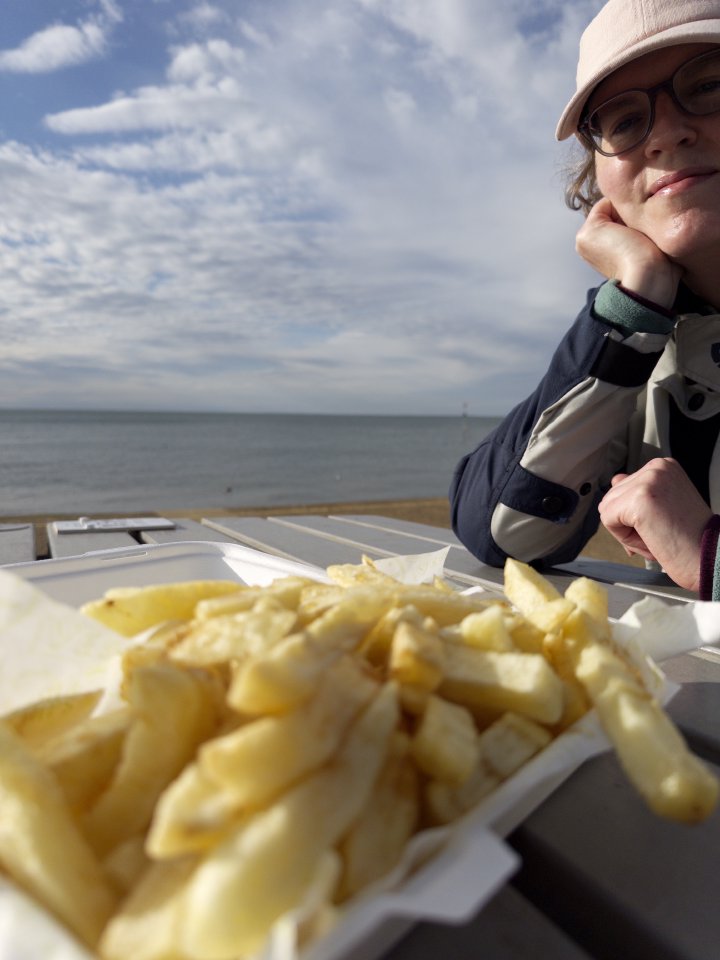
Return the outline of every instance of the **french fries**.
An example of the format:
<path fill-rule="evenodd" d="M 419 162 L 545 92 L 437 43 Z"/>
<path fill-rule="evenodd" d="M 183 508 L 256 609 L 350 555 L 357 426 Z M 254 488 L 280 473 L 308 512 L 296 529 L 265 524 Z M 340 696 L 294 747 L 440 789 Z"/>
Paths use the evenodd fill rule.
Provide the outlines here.
<path fill-rule="evenodd" d="M 647 690 L 632 662 L 613 642 L 605 593 L 597 584 L 580 579 L 562 594 L 524 563 L 506 562 L 504 600 L 455 593 L 445 584 L 404 586 L 366 561 L 329 568 L 330 585 L 288 576 L 262 588 L 212 581 L 115 590 L 82 610 L 127 636 L 155 628 L 142 644 L 130 644 L 122 660 L 124 704 L 112 713 L 94 716 L 98 694 L 49 700 L 6 716 L 0 724 L 0 867 L 105 960 L 229 960 L 261 950 L 276 921 L 314 903 L 305 930 L 316 930 L 400 863 L 408 844 L 420 830 L 451 824 L 468 813 L 593 706 L 630 780 L 655 813 L 688 822 L 704 819 L 717 803 L 718 785 Z"/>
<path fill-rule="evenodd" d="M 0 724 L 0 862 L 7 874 L 64 922 L 85 944 L 94 945 L 116 906 L 116 897 L 96 855 L 73 818 L 60 788 L 52 773 L 37 760 L 19 738 L 4 724 Z"/>
<path fill-rule="evenodd" d="M 174 619 L 183 620 L 193 615 L 196 604 L 204 600 L 238 592 L 239 585 L 232 581 L 191 581 L 156 586 L 115 588 L 107 591 L 103 598 L 84 605 L 83 612 L 124 636 L 133 636 L 165 620 Z"/>

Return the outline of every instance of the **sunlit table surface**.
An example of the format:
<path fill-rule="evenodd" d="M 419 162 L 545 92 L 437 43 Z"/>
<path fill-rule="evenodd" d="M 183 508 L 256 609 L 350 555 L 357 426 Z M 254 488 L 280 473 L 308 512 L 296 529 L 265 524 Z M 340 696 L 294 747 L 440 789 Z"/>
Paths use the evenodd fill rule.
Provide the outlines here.
<path fill-rule="evenodd" d="M 385 954 L 391 960 L 437 960 L 441 955 L 456 960 L 582 960 L 716 960 L 720 955 L 720 912 L 717 908 L 717 879 L 720 848 L 720 812 L 698 827 L 668 823 L 649 813 L 625 779 L 613 754 L 607 753 L 583 764 L 507 838 L 522 860 L 517 873 L 471 922 L 457 927 L 422 922 Z M 58 534 L 48 525 L 48 545 L 53 558 L 112 548 L 182 541 L 234 541 L 274 555 L 320 566 L 359 562 L 364 553 L 373 558 L 431 552 L 449 545 L 445 574 L 460 590 L 476 583 L 499 591 L 503 572 L 479 563 L 457 540 L 450 530 L 373 515 L 331 515 L 205 518 L 202 522 L 178 519 L 173 530 L 75 534 Z M 720 764 L 720 656 L 714 650 L 703 650 L 664 662 L 665 672 L 682 686 L 668 710 L 694 749 L 716 769 Z M 581 558 L 547 574 L 561 588 L 578 575 L 588 575 L 607 584 L 611 615 L 617 617 L 646 593 L 660 595 L 670 603 L 684 603 L 692 598 L 661 575 L 630 567 Z M 19 530 L 0 530 L 0 561 L 7 564 L 34 558 L 34 547 Z M 14 559 L 9 544 L 13 536 L 18 546 Z"/>

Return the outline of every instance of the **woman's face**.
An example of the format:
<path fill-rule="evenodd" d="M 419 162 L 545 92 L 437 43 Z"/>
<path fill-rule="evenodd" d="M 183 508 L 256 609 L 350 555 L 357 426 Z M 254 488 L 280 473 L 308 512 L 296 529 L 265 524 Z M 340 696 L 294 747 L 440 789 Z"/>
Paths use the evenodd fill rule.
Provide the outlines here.
<path fill-rule="evenodd" d="M 610 201 L 625 224 L 646 234 L 665 254 L 688 267 L 694 256 L 720 250 L 720 113 L 707 116 L 692 116 L 682 112 L 663 90 L 656 99 L 654 125 L 645 142 L 617 158 L 595 154 L 597 180 L 600 191 Z M 714 47 L 708 44 L 684 44 L 650 53 L 619 69 L 598 86 L 587 104 L 591 110 L 612 96 L 633 88 L 648 88 L 669 78 L 682 63 Z"/>

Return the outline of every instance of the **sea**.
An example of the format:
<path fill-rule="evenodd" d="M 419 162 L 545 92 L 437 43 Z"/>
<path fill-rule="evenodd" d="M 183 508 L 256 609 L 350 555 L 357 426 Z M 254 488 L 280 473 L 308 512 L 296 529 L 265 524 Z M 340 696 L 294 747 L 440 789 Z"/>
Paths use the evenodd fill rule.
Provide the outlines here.
<path fill-rule="evenodd" d="M 371 500 L 445 498 L 457 461 L 491 431 L 501 418 L 466 416 L 391 416 L 19 410 L 0 412 L 0 515 L 54 514 L 91 515 L 95 513 L 142 515 L 147 512 L 276 506 Z"/>

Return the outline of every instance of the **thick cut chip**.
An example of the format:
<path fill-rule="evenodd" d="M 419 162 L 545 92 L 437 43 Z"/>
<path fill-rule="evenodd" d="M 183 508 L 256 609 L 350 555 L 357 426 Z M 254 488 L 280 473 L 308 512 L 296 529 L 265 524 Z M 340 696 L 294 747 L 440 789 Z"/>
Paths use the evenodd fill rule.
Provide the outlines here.
<path fill-rule="evenodd" d="M 430 691 L 436 689 L 442 678 L 442 669 L 444 654 L 444 645 L 437 633 L 415 625 L 406 621 L 402 621 L 397 624 L 392 641 L 389 664 L 390 675 L 400 684 L 418 687 Z"/>
<path fill-rule="evenodd" d="M 315 691 L 324 673 L 342 654 L 342 650 L 320 648 L 305 631 L 287 636 L 265 654 L 252 657 L 238 665 L 227 694 L 227 703 L 239 713 L 250 715 L 279 714 L 291 711 L 309 700 Z"/>
<path fill-rule="evenodd" d="M 623 660 L 607 647 L 597 644 L 589 644 L 580 651 L 577 672 L 578 678 L 586 687 L 597 710 L 601 722 L 615 748 L 619 760 L 629 779 L 654 812 L 673 819 L 690 822 L 702 821 L 712 812 L 718 800 L 718 781 L 698 758 L 691 754 L 683 737 L 655 699 L 644 690 Z"/>
<path fill-rule="evenodd" d="M 342 599 L 324 612 L 307 625 L 306 632 L 317 645 L 325 649 L 340 649 L 346 651 L 354 650 L 376 621 L 391 607 L 392 596 L 384 592 L 360 587 L 346 590 Z"/>
<path fill-rule="evenodd" d="M 106 879 L 92 850 L 80 832 L 53 776 L 28 750 L 21 741 L 6 725 L 0 724 L 0 864 L 7 874 L 58 917 L 85 943 L 94 946 L 115 906 L 116 896 Z"/>
<path fill-rule="evenodd" d="M 19 736 L 27 743 L 35 745 L 57 736 L 74 726 L 90 714 L 100 698 L 101 691 L 90 692 L 50 698 L 33 703 L 3 716 L 2 720 Z"/>
<path fill-rule="evenodd" d="M 480 734 L 479 740 L 482 757 L 488 768 L 504 780 L 513 774 L 530 759 L 547 746 L 553 737 L 546 728 L 516 713 L 508 712 Z"/>
<path fill-rule="evenodd" d="M 107 591 L 102 599 L 91 601 L 80 608 L 82 613 L 100 622 L 124 636 L 132 636 L 167 620 L 183 620 L 192 618 L 196 604 L 202 600 L 243 590 L 243 585 L 232 581 L 217 581 L 208 580 L 182 582 L 160 585 L 115 588 Z"/>
<path fill-rule="evenodd" d="M 361 663 L 345 655 L 327 669 L 321 679 L 317 691 L 310 701 L 294 711 L 278 716 L 261 717 L 221 737 L 208 741 L 200 750 L 200 766 L 208 776 L 232 792 L 239 807 L 256 808 L 262 806 L 299 778 L 328 761 L 337 749 L 349 725 L 370 700 L 378 686 Z"/>
<path fill-rule="evenodd" d="M 461 784 L 470 775 L 477 762 L 480 751 L 477 729 L 472 715 L 467 708 L 435 696 L 431 696 L 419 723 L 418 728 L 411 740 L 410 751 L 420 770 L 433 779 Z"/>
<path fill-rule="evenodd" d="M 399 734 L 394 738 L 386 761 L 371 795 L 361 815 L 344 838 L 339 848 L 343 859 L 343 871 L 338 897 L 340 901 L 349 898 L 392 870 L 400 860 L 407 843 L 417 827 L 420 813 L 420 778 L 407 753 L 407 739 Z"/>
<path fill-rule="evenodd" d="M 550 742 L 552 736 L 546 729 L 521 715 L 506 713 L 480 734 L 477 760 L 470 774 L 465 781 L 457 785 L 435 779 L 428 782 L 425 789 L 425 810 L 430 822 L 438 824 L 451 823 L 470 811 L 482 800 Z"/>
<path fill-rule="evenodd" d="M 204 852 L 224 838 L 242 820 L 242 811 L 235 795 L 210 778 L 197 763 L 190 763 L 166 789 L 158 800 L 146 841 L 147 852 L 152 858 L 163 859 Z"/>
<path fill-rule="evenodd" d="M 438 590 L 442 592 L 449 593 L 454 593 L 455 591 L 452 585 L 441 577 L 435 576 L 433 579 L 433 586 Z"/>
<path fill-rule="evenodd" d="M 231 615 L 217 615 L 191 624 L 180 641 L 171 648 L 170 657 L 175 661 L 198 665 L 218 664 L 259 654 L 275 645 L 293 630 L 297 621 L 297 614 L 289 610 L 273 597 L 265 597 L 256 601 L 251 609 Z"/>
<path fill-rule="evenodd" d="M 134 718 L 124 740 L 122 756 L 109 785 L 83 819 L 84 828 L 95 849 L 103 856 L 118 844 L 145 830 L 150 822 L 154 806 L 161 792 L 193 757 L 198 745 L 215 731 L 218 721 L 216 693 L 212 679 L 201 670 L 184 670 L 168 663 L 134 670 L 129 679 L 127 696 Z"/>
<path fill-rule="evenodd" d="M 179 947 L 184 891 L 195 867 L 195 861 L 189 857 L 172 861 L 151 864 L 143 876 L 108 925 L 102 936 L 100 954 L 103 960 L 192 960 Z"/>
<path fill-rule="evenodd" d="M 119 844 L 102 863 L 105 873 L 117 891 L 123 896 L 127 895 L 135 886 L 149 866 L 150 862 L 145 850 L 145 838 L 141 835 Z"/>
<path fill-rule="evenodd" d="M 560 719 L 563 709 L 563 684 L 545 659 L 540 654 L 506 653 L 479 650 L 448 643 L 445 649 L 444 677 L 437 691 L 441 696 L 466 706 L 474 713 L 484 716 L 503 713 L 509 710 L 517 712 L 543 723 L 554 724 Z"/>
<path fill-rule="evenodd" d="M 341 750 L 329 765 L 302 781 L 209 854 L 195 872 L 190 883 L 183 913 L 182 949 L 198 960 L 227 960 L 259 950 L 275 920 L 300 903 L 312 883 L 317 867 L 332 846 L 348 831 L 366 805 L 382 765 L 399 718 L 395 685 L 386 684 L 352 727 Z"/>
<path fill-rule="evenodd" d="M 546 635 L 543 642 L 543 652 L 563 682 L 565 695 L 562 715 L 556 726 L 558 730 L 563 730 L 572 725 L 590 709 L 590 699 L 585 689 L 576 676 L 577 650 L 575 643 L 569 642 L 565 631 Z M 574 612 L 567 621 L 571 626 L 578 623 L 579 612 Z"/>
<path fill-rule="evenodd" d="M 252 655 L 269 649 L 295 629 L 298 617 L 295 612 L 286 608 L 279 600 L 272 596 L 268 596 L 257 601 L 253 608 L 242 616 L 242 629 L 244 646 L 247 653 Z"/>
<path fill-rule="evenodd" d="M 425 628 L 425 616 L 413 606 L 409 604 L 401 606 L 394 606 L 381 615 L 363 639 L 359 651 L 362 655 L 372 663 L 379 666 L 385 666 L 398 624 L 406 622 L 419 628 Z M 427 623 L 427 629 L 432 631 L 433 624 Z"/>
<path fill-rule="evenodd" d="M 508 652 L 516 648 L 507 625 L 507 610 L 500 604 L 495 604 L 482 611 L 470 614 L 460 622 L 459 628 L 462 641 L 471 646 L 481 649 Z"/>
<path fill-rule="evenodd" d="M 200 666 L 211 666 L 241 659 L 247 655 L 244 639 L 243 621 L 244 613 L 224 616 L 219 616 L 185 625 L 180 629 L 177 642 L 173 643 L 168 652 L 169 659 L 176 663 Z"/>
<path fill-rule="evenodd" d="M 387 608 L 388 600 L 384 595 L 361 588 L 355 590 L 347 590 L 342 601 L 330 607 L 308 625 L 305 630 L 284 638 L 265 652 L 252 657 L 239 665 L 228 694 L 228 703 L 238 712 L 250 714 L 281 713 L 294 709 L 310 698 L 323 674 L 338 657 L 355 649 L 373 624 Z"/>
<path fill-rule="evenodd" d="M 485 797 L 494 791 L 501 784 L 501 778 L 487 767 L 480 754 L 477 764 L 467 779 L 462 784 L 452 784 L 445 781 L 429 780 L 425 786 L 424 805 L 426 815 L 430 823 L 439 824 L 446 824 L 454 822 L 474 807 Z"/>
<path fill-rule="evenodd" d="M 195 608 L 194 615 L 196 619 L 204 620 L 217 616 L 225 616 L 249 610 L 260 600 L 270 599 L 290 610 L 296 610 L 304 590 L 315 582 L 304 578 L 291 576 L 277 579 L 265 587 L 247 587 L 236 593 L 225 596 L 211 598 L 199 601 Z"/>
<path fill-rule="evenodd" d="M 505 594 L 512 604 L 526 617 L 547 603 L 561 598 L 559 591 L 544 577 L 533 568 L 526 564 L 508 557 L 504 566 L 504 590 Z"/>
<path fill-rule="evenodd" d="M 527 620 L 545 635 L 560 630 L 565 622 L 572 614 L 576 608 L 572 601 L 564 597 L 560 597 L 536 608 L 526 614 Z"/>
<path fill-rule="evenodd" d="M 35 754 L 54 774 L 73 812 L 78 813 L 87 810 L 107 786 L 120 759 L 125 737 L 131 722 L 130 710 L 122 709 L 112 713 L 87 719 L 63 734 L 43 744 L 34 750 Z"/>
<path fill-rule="evenodd" d="M 610 638 L 610 624 L 608 616 L 608 597 L 607 590 L 600 584 L 585 577 L 581 577 L 571 582 L 565 591 L 565 598 L 571 601 L 591 619 L 600 632 L 601 636 L 606 639 Z"/>
<path fill-rule="evenodd" d="M 504 568 L 504 587 L 507 597 L 527 620 L 542 633 L 548 633 L 558 630 L 575 608 L 575 604 L 569 599 L 560 595 L 557 589 L 543 576 L 527 564 L 508 558 Z"/>
<path fill-rule="evenodd" d="M 481 611 L 498 601 L 487 599 L 476 594 L 466 595 L 455 592 L 449 593 L 437 590 L 432 585 L 397 585 L 397 590 L 392 606 L 405 605 L 413 606 L 425 617 L 430 617 L 441 627 L 458 623 L 466 616 L 472 613 Z"/>
<path fill-rule="evenodd" d="M 519 614 L 507 616 L 506 622 L 513 644 L 519 651 L 527 653 L 542 653 L 545 633 L 531 623 L 523 616 Z"/>
<path fill-rule="evenodd" d="M 315 582 L 306 586 L 302 591 L 297 611 L 303 626 L 341 599 L 345 593 L 345 589 L 337 584 Z"/>
<path fill-rule="evenodd" d="M 395 587 L 399 583 L 394 578 L 378 569 L 372 559 L 366 555 L 363 555 L 361 564 L 342 564 L 332 565 L 327 568 L 327 574 L 332 581 L 343 587 L 353 587 L 359 585 L 369 585 L 373 587 Z"/>

